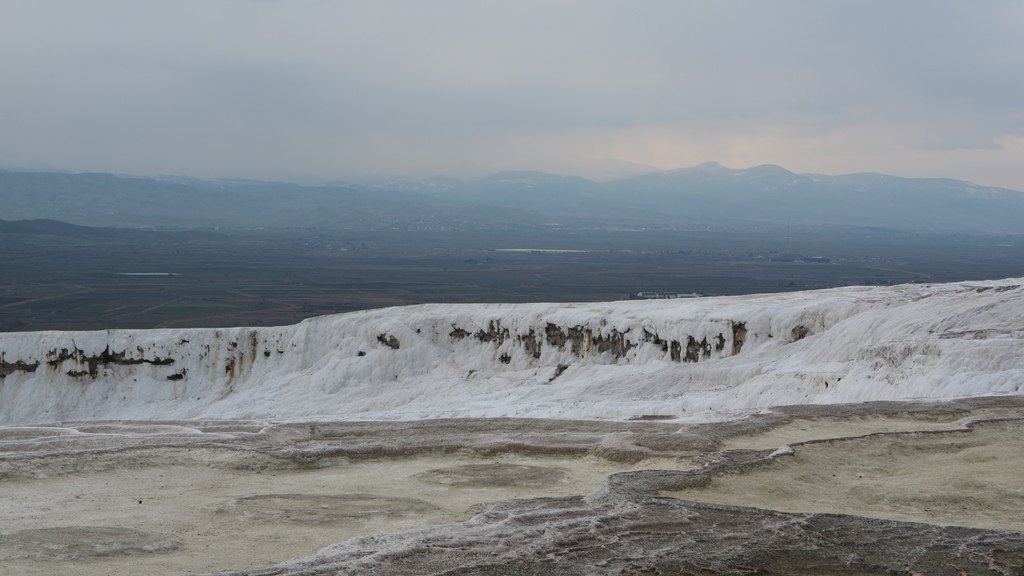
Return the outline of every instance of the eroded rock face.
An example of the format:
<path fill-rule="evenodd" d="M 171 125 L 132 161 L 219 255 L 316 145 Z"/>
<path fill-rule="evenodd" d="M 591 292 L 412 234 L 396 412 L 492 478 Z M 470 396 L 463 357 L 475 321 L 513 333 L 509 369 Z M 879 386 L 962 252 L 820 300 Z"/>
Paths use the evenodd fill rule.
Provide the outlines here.
<path fill-rule="evenodd" d="M 746 324 L 742 322 L 730 322 L 731 329 L 733 338 L 732 353 L 737 354 L 741 351 L 746 339 L 748 331 L 747 332 Z"/>
<path fill-rule="evenodd" d="M 531 359 L 540 359 L 545 346 L 559 350 L 568 350 L 577 358 L 582 359 L 607 355 L 614 361 L 628 358 L 630 351 L 643 344 L 654 344 L 673 362 L 694 362 L 712 357 L 712 350 L 717 355 L 724 355 L 728 329 L 711 335 L 703 334 L 699 340 L 693 335 L 687 336 L 685 341 L 664 338 L 646 328 L 636 334 L 631 328 L 621 331 L 617 328 L 599 329 L 582 325 L 564 326 L 549 322 L 545 323 L 543 329 L 531 327 L 524 333 L 514 334 L 498 320 L 489 320 L 487 330 L 481 329 L 473 333 L 454 324 L 448 335 L 452 342 L 458 342 L 472 336 L 479 343 L 493 345 L 497 351 L 506 342 L 513 339 Z M 733 343 L 732 354 L 737 354 L 742 348 L 746 333 L 745 323 L 729 323 Z M 513 356 L 506 350 L 499 357 L 504 364 L 510 363 Z"/>
<path fill-rule="evenodd" d="M 0 361 L 0 379 L 4 378 L 8 375 L 17 372 L 33 373 L 39 368 L 40 364 L 39 362 L 31 362 L 31 363 L 20 360 L 12 363 L 7 363 Z"/>
<path fill-rule="evenodd" d="M 108 345 L 103 351 L 98 354 L 90 355 L 79 349 L 68 350 L 64 348 L 47 352 L 46 356 L 48 365 L 56 367 L 67 361 L 73 361 L 81 365 L 85 365 L 88 369 L 77 371 L 68 371 L 68 375 L 75 377 L 88 375 L 95 379 L 98 374 L 100 365 L 126 365 L 151 364 L 157 366 L 162 366 L 174 364 L 175 360 L 171 358 L 145 358 L 145 352 L 140 346 L 137 350 L 139 357 L 132 357 L 125 351 L 112 351 Z"/>
<path fill-rule="evenodd" d="M 90 354 L 77 348 L 67 348 L 53 349 L 45 352 L 46 365 L 53 368 L 58 368 L 67 363 L 83 368 L 77 370 L 73 368 L 66 371 L 66 375 L 76 378 L 87 376 L 95 379 L 98 375 L 102 366 L 116 365 L 127 366 L 143 364 L 150 364 L 156 366 L 166 366 L 174 364 L 175 360 L 171 358 L 146 358 L 144 349 L 139 348 L 137 352 L 138 356 L 134 358 L 127 350 L 117 351 L 112 351 L 108 345 L 104 350 L 96 354 Z M 0 379 L 17 372 L 35 373 L 43 363 L 39 361 L 30 361 L 18 360 L 14 362 L 5 362 L 2 354 L 0 354 Z"/>

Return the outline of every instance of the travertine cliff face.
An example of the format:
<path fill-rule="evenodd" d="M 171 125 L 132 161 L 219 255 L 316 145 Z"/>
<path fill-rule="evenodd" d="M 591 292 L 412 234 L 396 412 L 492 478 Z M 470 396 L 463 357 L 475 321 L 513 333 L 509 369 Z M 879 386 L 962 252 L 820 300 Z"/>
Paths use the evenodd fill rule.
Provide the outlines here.
<path fill-rule="evenodd" d="M 700 418 L 780 404 L 852 402 L 1019 392 L 1024 379 L 1024 292 L 1018 279 L 994 282 L 841 289 L 743 297 L 577 304 L 431 305 L 376 310 L 316 318 L 290 327 L 18 333 L 0 334 L 0 424 L 119 418 L 351 417 L 369 419 L 406 419 L 459 416 L 489 417 L 502 416 L 624 419 L 645 414 Z"/>

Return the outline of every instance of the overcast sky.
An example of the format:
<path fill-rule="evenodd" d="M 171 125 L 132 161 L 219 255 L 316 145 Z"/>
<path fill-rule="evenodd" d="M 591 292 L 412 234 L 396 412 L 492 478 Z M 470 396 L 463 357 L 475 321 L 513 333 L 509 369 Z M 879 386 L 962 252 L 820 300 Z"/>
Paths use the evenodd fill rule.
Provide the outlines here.
<path fill-rule="evenodd" d="M 795 171 L 831 174 L 872 171 L 908 176 L 949 177 L 1024 190 L 1024 2 L 912 1 L 578 1 L 106 0 L 0 0 L 0 166 L 216 177 L 352 179 L 373 175 L 476 177 L 501 170 L 526 169 L 598 177 L 612 175 L 627 162 L 668 169 L 715 161 L 737 169 L 771 162 Z"/>

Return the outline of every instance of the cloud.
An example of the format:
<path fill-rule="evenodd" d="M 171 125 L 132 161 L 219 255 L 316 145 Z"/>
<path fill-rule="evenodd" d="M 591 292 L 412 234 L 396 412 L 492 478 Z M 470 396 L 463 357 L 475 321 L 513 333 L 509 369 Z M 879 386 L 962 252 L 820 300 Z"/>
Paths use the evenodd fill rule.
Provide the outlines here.
<path fill-rule="evenodd" d="M 936 171 L 951 166 L 991 166 L 1007 143 L 1024 136 L 1024 12 L 1016 2 L 969 3 L 938 1 L 827 3 L 795 0 L 769 3 L 654 1 L 630 4 L 606 1 L 538 2 L 400 1 L 96 0 L 10 0 L 0 25 L 0 73 L 5 79 L 0 106 L 0 164 L 45 163 L 69 168 L 126 172 L 265 177 L 274 171 L 308 173 L 328 180 L 367 173 L 478 174 L 494 169 L 537 168 L 565 173 L 603 157 L 670 168 L 712 159 L 736 165 L 774 162 L 793 168 L 820 161 L 818 172 L 876 170 L 876 163 L 926 167 L 931 157 Z M 1004 166 L 996 183 L 1024 188 L 1024 167 Z"/>

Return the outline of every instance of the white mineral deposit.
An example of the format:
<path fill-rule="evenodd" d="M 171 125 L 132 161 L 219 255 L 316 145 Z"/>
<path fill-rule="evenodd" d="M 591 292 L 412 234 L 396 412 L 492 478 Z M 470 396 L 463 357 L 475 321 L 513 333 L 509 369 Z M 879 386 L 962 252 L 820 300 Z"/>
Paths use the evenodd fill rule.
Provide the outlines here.
<path fill-rule="evenodd" d="M 183 574 L 235 570 L 234 574 L 738 574 L 1024 574 L 1024 492 L 1018 479 L 1024 467 L 1024 279 L 949 284 L 858 287 L 771 295 L 575 304 L 436 304 L 326 316 L 283 327 L 0 333 L 0 571 L 4 574 Z"/>

